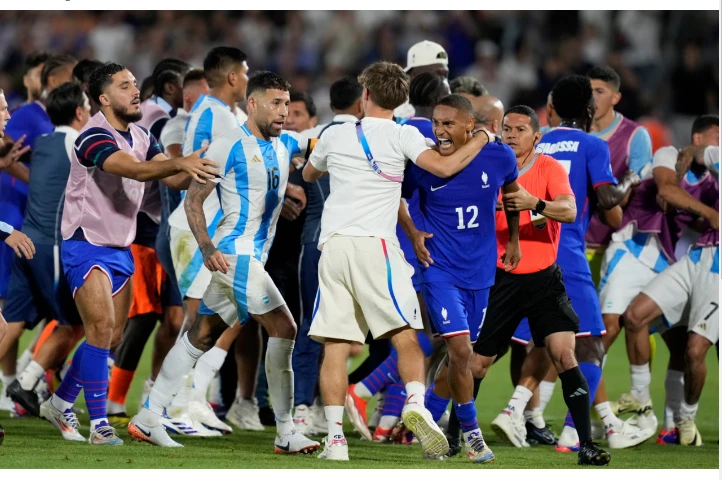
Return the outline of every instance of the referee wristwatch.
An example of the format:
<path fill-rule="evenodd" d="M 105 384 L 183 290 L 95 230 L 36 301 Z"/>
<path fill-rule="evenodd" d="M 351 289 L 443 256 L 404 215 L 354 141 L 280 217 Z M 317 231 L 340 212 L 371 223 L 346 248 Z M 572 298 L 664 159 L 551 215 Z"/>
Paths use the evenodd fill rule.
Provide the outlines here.
<path fill-rule="evenodd" d="M 546 206 L 546 201 L 545 203 L 542 199 L 538 199 L 538 201 L 534 209 L 534 214 L 541 214 L 544 210 Z"/>

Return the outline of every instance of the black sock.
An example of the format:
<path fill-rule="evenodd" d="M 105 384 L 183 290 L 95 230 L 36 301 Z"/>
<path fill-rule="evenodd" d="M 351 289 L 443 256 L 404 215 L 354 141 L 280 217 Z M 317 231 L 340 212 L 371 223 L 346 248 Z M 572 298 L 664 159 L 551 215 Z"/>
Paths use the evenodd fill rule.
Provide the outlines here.
<path fill-rule="evenodd" d="M 447 435 L 451 438 L 460 438 L 460 431 L 461 427 L 455 410 L 454 403 L 452 400 L 452 407 L 450 415 L 449 422 L 447 430 Z M 481 382 L 483 379 L 478 379 L 474 378 L 473 397 L 474 401 L 478 394 L 480 387 Z"/>
<path fill-rule="evenodd" d="M 591 428 L 589 388 L 586 380 L 578 366 L 559 374 L 561 382 L 563 394 L 565 402 L 570 412 L 578 434 L 581 445 L 591 440 Z"/>

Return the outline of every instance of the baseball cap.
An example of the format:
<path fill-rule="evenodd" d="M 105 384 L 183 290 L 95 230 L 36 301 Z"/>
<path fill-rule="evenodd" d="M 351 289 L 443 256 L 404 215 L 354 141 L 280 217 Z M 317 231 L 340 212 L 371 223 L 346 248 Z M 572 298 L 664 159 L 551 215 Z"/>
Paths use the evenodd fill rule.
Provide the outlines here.
<path fill-rule="evenodd" d="M 442 46 L 437 43 L 426 40 L 415 44 L 408 50 L 407 61 L 407 65 L 404 71 L 407 72 L 411 69 L 417 67 L 439 64 L 448 65 L 448 57 L 447 53 Z"/>

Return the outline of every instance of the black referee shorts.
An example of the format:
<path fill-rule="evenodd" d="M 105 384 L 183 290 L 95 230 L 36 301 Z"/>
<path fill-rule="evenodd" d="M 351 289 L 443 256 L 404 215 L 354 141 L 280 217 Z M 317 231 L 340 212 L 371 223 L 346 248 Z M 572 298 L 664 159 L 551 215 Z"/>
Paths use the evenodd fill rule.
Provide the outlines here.
<path fill-rule="evenodd" d="M 513 274 L 497 268 L 496 272 L 495 283 L 490 292 L 488 307 L 478 340 L 474 346 L 474 352 L 484 356 L 491 357 L 502 353 L 508 345 L 516 329 L 523 318 L 528 318 L 534 344 L 540 347 L 545 345 L 544 340 L 548 335 L 559 332 L 579 332 L 579 318 L 573 309 L 565 289 L 560 268 L 556 263 L 544 270 L 529 274 Z"/>

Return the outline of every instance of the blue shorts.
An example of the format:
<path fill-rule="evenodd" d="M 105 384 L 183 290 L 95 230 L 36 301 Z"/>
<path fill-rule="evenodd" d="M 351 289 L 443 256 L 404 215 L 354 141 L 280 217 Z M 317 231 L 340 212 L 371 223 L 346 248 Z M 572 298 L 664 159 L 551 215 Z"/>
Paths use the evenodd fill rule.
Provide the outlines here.
<path fill-rule="evenodd" d="M 8 322 L 25 322 L 25 329 L 32 329 L 43 319 L 56 319 L 61 325 L 82 325 L 81 320 L 71 294 L 70 289 L 59 262 L 59 270 L 57 274 L 57 286 L 55 282 L 56 276 L 53 245 L 43 244 L 35 244 L 36 252 L 32 260 L 13 256 L 12 269 L 4 315 Z"/>
<path fill-rule="evenodd" d="M 602 336 L 606 334 L 606 330 L 603 322 L 599 299 L 591 274 L 580 273 L 576 272 L 563 272 L 564 285 L 568 296 L 571 301 L 572 307 L 579 318 L 579 331 L 576 337 Z"/>
<path fill-rule="evenodd" d="M 490 288 L 478 290 L 471 290 L 459 288 L 449 283 L 438 282 L 433 283 L 423 283 L 422 288 L 423 296 L 426 303 L 428 313 L 436 333 L 445 338 L 461 335 L 469 335 L 472 343 L 477 341 L 487 309 Z"/>
<path fill-rule="evenodd" d="M 92 270 L 97 268 L 107 276 L 111 283 L 113 296 L 120 292 L 128 282 L 135 270 L 134 260 L 130 248 L 118 248 L 92 245 L 85 240 L 63 240 L 62 252 L 61 256 L 64 270 L 74 299 L 78 290 L 83 284 Z"/>
<path fill-rule="evenodd" d="M 412 281 L 414 288 L 417 293 L 421 291 L 422 289 L 421 285 L 422 281 L 421 267 L 411 242 L 400 227 L 397 227 L 397 236 L 400 248 L 403 252 L 405 260 L 414 268 L 414 273 L 412 277 Z"/>
<path fill-rule="evenodd" d="M 514 333 L 511 340 L 517 343 L 524 345 L 528 345 L 530 342 L 532 337 L 531 332 L 529 325 L 528 319 L 524 318 L 520 323 Z"/>
<path fill-rule="evenodd" d="M 4 172 L 0 172 L 0 209 L 2 221 L 10 225 L 19 230 L 22 228 L 27 199 L 27 185 Z M 8 292 L 11 275 L 13 260 L 16 256 L 13 250 L 3 242 L 0 242 L 0 298 L 8 298 Z"/>

